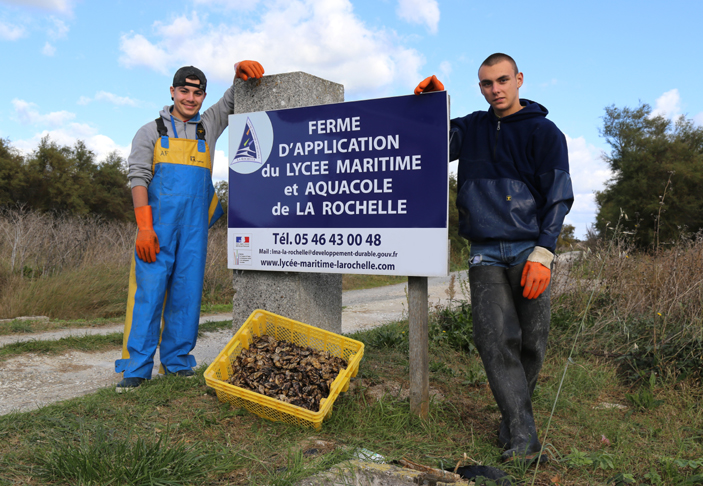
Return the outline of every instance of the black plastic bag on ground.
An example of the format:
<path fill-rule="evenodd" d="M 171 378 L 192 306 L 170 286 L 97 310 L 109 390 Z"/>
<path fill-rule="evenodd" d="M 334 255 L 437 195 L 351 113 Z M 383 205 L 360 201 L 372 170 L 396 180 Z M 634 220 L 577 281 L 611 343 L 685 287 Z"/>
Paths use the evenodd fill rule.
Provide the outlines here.
<path fill-rule="evenodd" d="M 458 474 L 463 478 L 473 480 L 477 486 L 490 486 L 494 485 L 501 486 L 512 486 L 515 484 L 505 472 L 497 468 L 480 465 L 476 465 L 472 466 L 467 466 L 459 467 L 455 472 L 454 469 L 447 469 Z"/>

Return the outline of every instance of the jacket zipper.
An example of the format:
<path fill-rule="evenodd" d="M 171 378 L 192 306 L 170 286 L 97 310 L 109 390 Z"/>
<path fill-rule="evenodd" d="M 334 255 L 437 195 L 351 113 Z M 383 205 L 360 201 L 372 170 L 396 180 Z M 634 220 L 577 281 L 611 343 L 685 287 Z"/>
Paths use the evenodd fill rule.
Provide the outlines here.
<path fill-rule="evenodd" d="M 497 162 L 497 146 L 500 129 L 501 122 L 499 119 L 497 123 L 496 138 L 494 144 L 493 154 L 494 158 L 494 162 Z"/>

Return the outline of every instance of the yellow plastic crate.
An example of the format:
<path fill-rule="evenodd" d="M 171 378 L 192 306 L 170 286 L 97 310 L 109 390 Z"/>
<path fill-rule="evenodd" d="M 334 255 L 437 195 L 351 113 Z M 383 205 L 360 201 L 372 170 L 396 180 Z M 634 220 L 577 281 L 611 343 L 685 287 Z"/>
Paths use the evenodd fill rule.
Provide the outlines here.
<path fill-rule="evenodd" d="M 357 375 L 365 344 L 355 340 L 262 310 L 255 310 L 217 357 L 208 367 L 204 375 L 207 385 L 215 389 L 219 400 L 239 408 L 243 407 L 262 418 L 320 429 L 324 419 L 331 416 L 333 404 L 339 394 L 348 390 L 350 379 Z M 320 402 L 320 411 L 314 412 L 225 382 L 233 373 L 232 364 L 244 348 L 248 349 L 255 336 L 269 335 L 278 340 L 285 340 L 300 346 L 312 348 L 321 351 L 328 351 L 331 355 L 343 358 L 348 362 L 347 368 L 343 369 L 331 385 L 329 396 Z"/>

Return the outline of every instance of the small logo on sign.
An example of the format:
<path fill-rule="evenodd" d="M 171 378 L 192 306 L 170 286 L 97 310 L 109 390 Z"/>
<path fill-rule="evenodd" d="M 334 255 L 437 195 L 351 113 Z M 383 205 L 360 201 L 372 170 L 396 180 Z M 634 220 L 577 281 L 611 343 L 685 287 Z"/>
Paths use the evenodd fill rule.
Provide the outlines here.
<path fill-rule="evenodd" d="M 237 174 L 250 174 L 261 170 L 267 163 L 273 147 L 273 127 L 267 112 L 253 112 L 255 113 L 229 115 L 229 151 L 230 155 L 229 168 Z"/>
<path fill-rule="evenodd" d="M 252 262 L 251 252 L 247 251 L 235 250 L 234 253 L 234 265 L 246 265 L 251 266 Z"/>
<path fill-rule="evenodd" d="M 244 248 L 248 249 L 251 248 L 250 237 L 249 235 L 236 235 L 238 236 L 234 236 L 234 244 L 235 248 Z"/>
<path fill-rule="evenodd" d="M 261 157 L 261 151 L 258 139 L 251 120 L 247 117 L 243 135 L 236 153 L 232 161 L 232 164 L 243 162 L 254 162 L 260 164 L 264 163 Z"/>

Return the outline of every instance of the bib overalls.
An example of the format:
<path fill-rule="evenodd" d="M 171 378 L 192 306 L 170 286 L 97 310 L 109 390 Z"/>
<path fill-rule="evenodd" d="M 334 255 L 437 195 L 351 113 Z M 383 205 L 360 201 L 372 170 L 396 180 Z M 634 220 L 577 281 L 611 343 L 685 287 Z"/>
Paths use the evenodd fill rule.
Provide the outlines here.
<path fill-rule="evenodd" d="M 154 263 L 147 263 L 138 258 L 135 251 L 132 256 L 122 356 L 115 364 L 115 372 L 124 372 L 124 378 L 137 377 L 147 379 L 151 378 L 156 348 L 160 345 L 161 372 L 170 373 L 192 369 L 197 363 L 190 353 L 196 345 L 207 249 L 208 230 L 223 213 L 214 189 L 211 176 L 212 167 L 210 154 L 202 124 L 198 125 L 198 140 L 169 138 L 162 119 L 158 117 L 157 126 L 160 136 L 155 145 L 152 168 L 153 177 L 148 187 L 148 198 L 153 214 L 153 226 L 159 241 L 160 250 Z"/>

